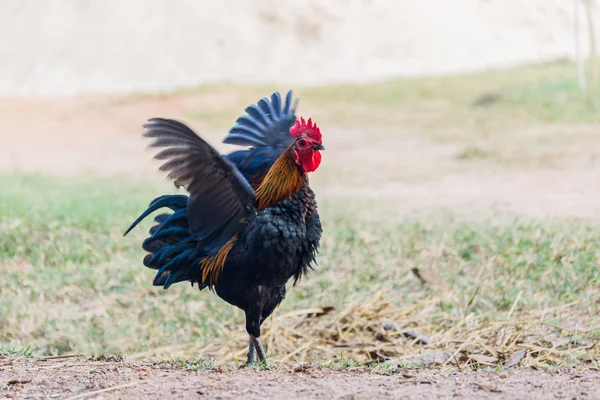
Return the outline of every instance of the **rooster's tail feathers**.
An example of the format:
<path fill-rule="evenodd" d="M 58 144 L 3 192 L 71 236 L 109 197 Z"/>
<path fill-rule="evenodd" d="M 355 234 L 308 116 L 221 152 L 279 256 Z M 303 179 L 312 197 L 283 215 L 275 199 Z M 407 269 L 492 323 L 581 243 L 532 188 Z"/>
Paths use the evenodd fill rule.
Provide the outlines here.
<path fill-rule="evenodd" d="M 152 285 L 162 286 L 166 289 L 174 283 L 189 280 L 193 282 L 197 280 L 191 268 L 198 266 L 204 254 L 197 250 L 197 241 L 191 237 L 186 215 L 187 209 L 187 195 L 164 195 L 153 200 L 147 209 L 142 213 L 125 233 L 126 235 L 145 218 L 150 214 L 162 208 L 168 208 L 174 212 L 170 214 L 161 214 L 155 217 L 156 224 L 149 229 L 150 236 L 143 241 L 142 248 L 148 252 L 143 261 L 144 265 L 151 269 L 158 270 Z M 206 285 L 200 285 L 201 290 Z"/>

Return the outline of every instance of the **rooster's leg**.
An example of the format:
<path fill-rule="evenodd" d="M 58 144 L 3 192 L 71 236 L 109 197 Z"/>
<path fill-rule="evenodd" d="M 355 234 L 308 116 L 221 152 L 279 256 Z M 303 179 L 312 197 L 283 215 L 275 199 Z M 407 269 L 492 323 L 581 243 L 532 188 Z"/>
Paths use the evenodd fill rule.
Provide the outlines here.
<path fill-rule="evenodd" d="M 248 332 L 250 339 L 250 343 L 249 347 L 253 346 L 256 351 L 259 361 L 262 363 L 266 362 L 266 354 L 263 347 L 260 337 L 261 315 L 262 310 L 254 305 L 254 307 L 249 307 L 249 309 L 245 310 L 246 314 L 246 331 Z M 256 293 L 260 296 L 260 292 Z"/>
<path fill-rule="evenodd" d="M 254 358 L 255 350 L 252 338 L 250 335 L 249 341 L 248 352 L 246 364 L 251 364 L 254 362 Z"/>
<path fill-rule="evenodd" d="M 266 361 L 266 354 L 263 347 L 260 337 L 256 337 L 251 335 L 250 334 L 251 342 L 256 350 L 259 360 L 259 361 L 264 362 Z"/>

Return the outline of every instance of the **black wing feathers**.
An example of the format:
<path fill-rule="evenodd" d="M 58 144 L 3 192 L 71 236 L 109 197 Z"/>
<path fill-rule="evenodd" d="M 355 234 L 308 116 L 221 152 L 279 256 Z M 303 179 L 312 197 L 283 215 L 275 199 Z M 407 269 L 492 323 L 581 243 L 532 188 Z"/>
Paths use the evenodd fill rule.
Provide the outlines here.
<path fill-rule="evenodd" d="M 174 180 L 177 185 L 185 187 L 190 194 L 187 203 L 187 216 L 191 235 L 208 254 L 220 248 L 247 223 L 249 216 L 255 212 L 255 198 L 252 188 L 232 163 L 223 157 L 211 146 L 185 125 L 175 120 L 157 118 L 153 118 L 145 126 L 147 130 L 143 136 L 156 139 L 151 143 L 151 147 L 164 147 L 154 158 L 166 161 L 159 169 L 169 172 L 168 177 Z"/>

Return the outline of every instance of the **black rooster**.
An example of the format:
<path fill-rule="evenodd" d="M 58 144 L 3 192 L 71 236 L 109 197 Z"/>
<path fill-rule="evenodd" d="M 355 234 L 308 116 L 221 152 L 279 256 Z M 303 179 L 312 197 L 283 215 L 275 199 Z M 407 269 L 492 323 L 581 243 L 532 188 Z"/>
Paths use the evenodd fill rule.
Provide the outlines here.
<path fill-rule="evenodd" d="M 248 150 L 242 150 L 223 156 L 185 125 L 173 120 L 155 118 L 146 123 L 144 136 L 155 139 L 150 146 L 164 148 L 154 157 L 165 162 L 159 169 L 169 172 L 168 177 L 174 180 L 176 186 L 186 188 L 190 195 L 164 195 L 153 200 L 147 210 L 131 225 L 126 234 L 151 213 L 166 206 L 174 213 L 158 215 L 148 237 L 143 243 L 143 249 L 150 253 L 144 259 L 144 265 L 158 271 L 152 284 L 166 288 L 174 283 L 185 281 L 198 284 L 200 290 L 209 287 L 221 298 L 244 311 L 246 316 L 246 329 L 250 337 L 248 363 L 252 363 L 255 348 L 261 361 L 266 357 L 260 338 L 260 326 L 285 297 L 287 281 L 294 276 L 294 283 L 311 267 L 318 249 L 322 230 L 314 194 L 308 183 L 307 173 L 317 169 L 321 161 L 322 139 L 319 128 L 311 120 L 295 119 L 291 90 L 282 104 L 280 93 L 276 93 L 247 108 L 225 139 L 226 143 L 251 146 Z"/>

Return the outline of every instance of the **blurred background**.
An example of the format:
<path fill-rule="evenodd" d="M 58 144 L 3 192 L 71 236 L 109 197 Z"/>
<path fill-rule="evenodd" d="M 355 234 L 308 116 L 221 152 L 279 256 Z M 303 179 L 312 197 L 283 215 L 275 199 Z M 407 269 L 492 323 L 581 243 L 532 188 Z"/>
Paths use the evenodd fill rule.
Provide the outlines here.
<path fill-rule="evenodd" d="M 396 0 L 308 0 L 136 1 L 96 0 L 0 0 L 0 341 L 3 351 L 40 354 L 109 353 L 141 358 L 152 357 L 242 360 L 246 341 L 241 314 L 212 295 L 181 284 L 166 291 L 151 286 L 152 272 L 142 266 L 142 229 L 126 239 L 120 235 L 155 195 L 174 190 L 158 171 L 141 137 L 143 123 L 150 117 L 180 118 L 225 153 L 234 149 L 219 142 L 246 106 L 276 91 L 292 90 L 300 98 L 299 115 L 312 118 L 320 125 L 327 150 L 321 167 L 310 179 L 320 204 L 325 233 L 318 269 L 294 289 L 270 323 L 265 342 L 281 361 L 327 362 L 342 359 L 383 361 L 439 351 L 485 354 L 499 362 L 518 349 L 527 349 L 525 360 L 531 365 L 597 362 L 600 346 L 589 348 L 600 336 L 598 314 L 600 214 L 600 91 L 597 53 L 600 48 L 600 2 L 591 0 Z M 400 333 L 408 329 L 428 338 L 426 345 Z"/>
<path fill-rule="evenodd" d="M 269 83 L 295 85 L 369 82 L 404 76 L 446 75 L 574 57 L 574 2 L 567 0 L 498 1 L 494 0 L 461 0 L 445 4 L 433 0 L 415 1 L 339 0 L 325 1 L 227 0 L 219 2 L 185 0 L 174 3 L 163 0 L 121 2 L 117 1 L 55 0 L 42 3 L 24 0 L 3 0 L 0 21 L 1 46 L 0 94 L 6 96 L 55 96 L 92 93 L 123 93 L 171 90 L 209 83 Z M 583 46 L 588 47 L 587 23 L 581 26 Z M 581 19 L 586 19 L 582 8 Z"/>

